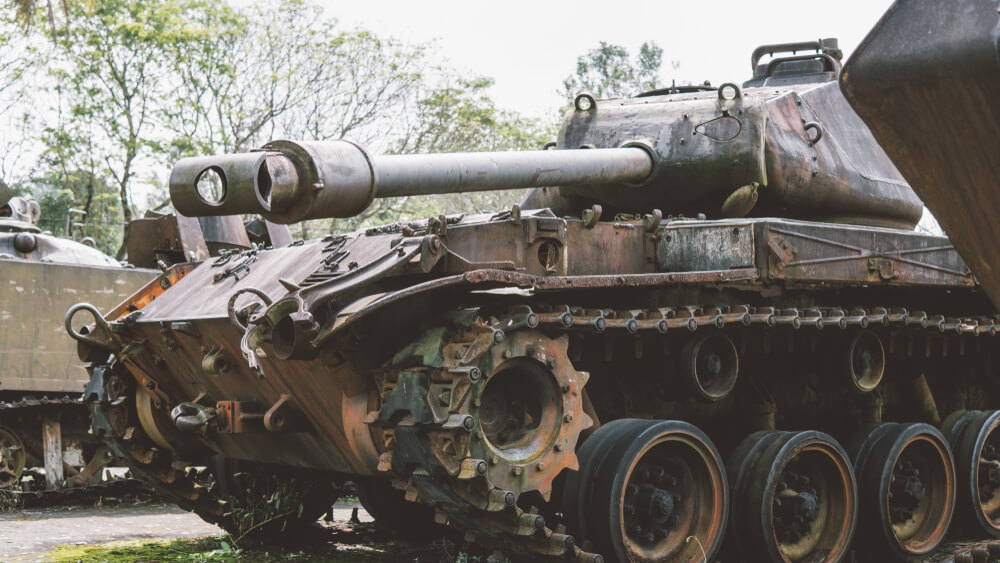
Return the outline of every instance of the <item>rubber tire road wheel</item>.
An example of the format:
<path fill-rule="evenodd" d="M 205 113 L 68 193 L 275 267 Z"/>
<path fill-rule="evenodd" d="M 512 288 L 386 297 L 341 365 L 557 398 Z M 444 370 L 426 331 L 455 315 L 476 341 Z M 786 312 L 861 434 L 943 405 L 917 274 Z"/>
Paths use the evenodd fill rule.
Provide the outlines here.
<path fill-rule="evenodd" d="M 942 431 L 951 444 L 957 472 L 958 494 L 954 528 L 953 532 L 974 537 L 981 536 L 971 530 L 979 530 L 992 537 L 1000 537 L 1000 488 L 994 487 L 1000 479 L 1000 462 L 996 459 L 1000 450 L 1000 410 L 988 411 L 973 410 L 953 413 L 942 423 Z M 986 479 L 993 481 L 993 491 L 987 499 L 982 498 Z M 981 461 L 984 454 L 991 457 L 988 462 L 992 467 Z"/>
<path fill-rule="evenodd" d="M 876 423 L 862 428 L 847 451 L 853 462 L 859 490 L 859 546 L 870 549 L 868 556 L 875 560 L 901 559 L 916 560 L 925 557 L 945 539 L 954 512 L 956 495 L 956 482 L 954 461 L 946 438 L 934 427 L 921 423 Z M 901 500 L 900 487 L 904 496 L 912 491 L 924 495 L 912 510 L 914 516 L 902 523 L 893 523 L 892 505 L 894 496 L 897 503 Z M 909 477 L 899 475 L 901 461 L 917 471 L 921 487 L 906 488 L 901 480 Z M 893 494 L 893 483 L 898 483 L 897 490 Z"/>
<path fill-rule="evenodd" d="M 621 425 L 608 430 L 614 435 L 602 443 L 605 454 L 591 481 L 592 492 L 585 506 L 587 513 L 587 538 L 593 542 L 596 551 L 603 554 L 609 562 L 630 563 L 653 561 L 694 561 L 706 558 L 711 561 L 722 544 L 728 515 L 728 485 L 723 461 L 714 445 L 700 429 L 686 422 L 665 420 Z M 661 533 L 652 540 L 637 538 L 628 529 L 640 523 L 648 526 L 653 518 L 661 518 L 650 527 Z M 649 476 L 649 468 L 664 470 L 658 478 Z M 634 504 L 632 515 L 625 508 Z"/>
<path fill-rule="evenodd" d="M 648 419 L 619 419 L 604 424 L 592 433 L 577 450 L 579 469 L 568 473 L 563 489 L 563 509 L 568 533 L 575 538 L 577 545 L 582 546 L 587 539 L 587 511 L 591 503 L 592 489 L 591 485 L 597 471 L 610 452 L 610 446 L 613 441 L 633 434 L 650 423 Z"/>
<path fill-rule="evenodd" d="M 857 521 L 857 487 L 852 466 L 846 454 L 837 441 L 824 433 L 813 431 L 792 432 L 764 431 L 751 434 L 739 444 L 727 464 L 732 499 L 730 532 L 739 548 L 739 557 L 749 561 L 808 561 L 821 556 L 824 561 L 839 561 L 848 554 Z M 779 540 L 780 517 L 775 514 L 777 503 L 790 488 L 784 480 L 804 465 L 817 490 L 811 496 L 816 502 L 816 513 L 813 521 L 815 528 L 800 537 L 798 543 Z M 802 486 L 796 497 L 803 498 L 807 491 Z M 784 483 L 786 488 L 779 491 L 778 487 Z"/>

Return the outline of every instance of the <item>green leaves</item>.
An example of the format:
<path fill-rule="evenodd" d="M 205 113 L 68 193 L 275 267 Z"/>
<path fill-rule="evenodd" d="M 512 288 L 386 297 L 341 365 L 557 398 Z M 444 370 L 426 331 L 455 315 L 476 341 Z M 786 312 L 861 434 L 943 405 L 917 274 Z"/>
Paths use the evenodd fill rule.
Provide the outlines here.
<path fill-rule="evenodd" d="M 88 236 L 96 236 L 100 247 L 122 256 L 126 245 L 124 226 L 146 202 L 162 200 L 169 166 L 183 156 L 251 150 L 273 138 L 325 139 L 350 138 L 374 152 L 426 152 L 534 149 L 554 137 L 554 126 L 496 107 L 490 94 L 491 78 L 468 76 L 434 64 L 437 54 L 426 44 L 411 44 L 360 29 L 340 29 L 316 0 L 279 0 L 274 2 L 231 5 L 210 0 L 68 0 L 51 42 L 43 25 L 32 29 L 42 54 L 23 54 L 17 62 L 44 70 L 38 87 L 52 93 L 40 101 L 47 107 L 30 109 L 42 120 L 36 136 L 41 156 L 27 186 L 48 206 L 43 215 L 60 234 L 69 206 L 89 211 Z M 327 221 L 302 225 L 303 234 L 316 235 L 375 222 L 388 222 L 454 212 L 510 207 L 522 194 L 501 192 L 381 201 L 361 217 L 335 223 Z"/>
<path fill-rule="evenodd" d="M 562 93 L 570 100 L 580 93 L 587 92 L 598 98 L 625 97 L 656 88 L 659 84 L 659 73 L 662 61 L 663 50 L 653 42 L 646 42 L 641 45 L 638 56 L 632 61 L 626 48 L 621 46 L 601 41 L 599 47 L 578 58 L 575 73 L 564 80 Z"/>

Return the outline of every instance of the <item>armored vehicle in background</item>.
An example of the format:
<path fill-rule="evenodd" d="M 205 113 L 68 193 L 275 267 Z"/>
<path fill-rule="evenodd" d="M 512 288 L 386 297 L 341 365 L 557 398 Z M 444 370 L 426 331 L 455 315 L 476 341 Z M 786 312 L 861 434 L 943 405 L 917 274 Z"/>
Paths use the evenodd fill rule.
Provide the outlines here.
<path fill-rule="evenodd" d="M 270 503 L 274 510 L 251 523 L 309 521 L 337 494 L 331 483 L 353 480 L 376 520 L 400 526 L 445 523 L 516 552 L 577 561 L 747 561 L 836 561 L 854 551 L 863 560 L 924 558 L 951 533 L 980 538 L 1000 536 L 1000 395 L 997 368 L 997 311 L 947 238 L 913 231 L 924 208 L 840 91 L 840 51 L 832 40 L 760 47 L 752 56 L 753 78 L 741 85 L 669 88 L 626 99 L 599 100 L 580 94 L 549 151 L 374 156 L 351 142 L 274 141 L 251 153 L 183 159 L 170 174 L 175 209 L 192 218 L 256 214 L 278 223 L 358 214 L 377 197 L 533 187 L 520 206 L 491 213 L 443 216 L 269 248 L 223 251 L 201 263 L 179 264 L 110 312 L 79 304 L 66 319 L 92 374 L 88 395 L 97 433 L 141 475 L 185 507 L 231 530 L 245 532 L 250 506 Z"/>
<path fill-rule="evenodd" d="M 89 245 L 43 233 L 36 225 L 40 215 L 39 205 L 31 198 L 13 197 L 6 185 L 0 185 L 0 488 L 18 487 L 25 467 L 45 467 L 47 484 L 51 488 L 86 484 L 110 458 L 101 442 L 90 434 L 89 411 L 80 399 L 89 378 L 75 352 L 75 343 L 66 333 L 62 320 L 66 308 L 85 298 L 108 308 L 119 303 L 156 275 L 155 271 L 125 268 L 113 259 Z"/>

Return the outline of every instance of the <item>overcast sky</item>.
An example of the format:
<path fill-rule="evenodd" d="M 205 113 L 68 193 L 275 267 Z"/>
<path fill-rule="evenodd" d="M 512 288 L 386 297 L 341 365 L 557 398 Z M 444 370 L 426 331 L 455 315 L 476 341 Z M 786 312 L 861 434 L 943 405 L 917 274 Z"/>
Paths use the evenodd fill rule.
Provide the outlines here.
<path fill-rule="evenodd" d="M 837 37 L 848 55 L 891 4 L 891 0 L 842 0 L 834 2 L 803 0 L 760 0 L 756 2 L 729 0 L 594 1 L 514 0 L 484 2 L 476 0 L 328 0 L 322 3 L 329 15 L 339 18 L 342 26 L 360 27 L 411 42 L 436 41 L 436 51 L 458 69 L 495 78 L 493 94 L 498 106 L 538 117 L 549 115 L 564 102 L 556 92 L 565 77 L 573 72 L 577 57 L 605 41 L 625 46 L 634 55 L 642 42 L 652 40 L 664 49 L 663 80 L 680 83 L 741 82 L 750 76 L 749 55 L 760 44 L 812 40 L 824 37 Z M 680 64 L 676 71 L 672 69 L 671 60 Z"/>

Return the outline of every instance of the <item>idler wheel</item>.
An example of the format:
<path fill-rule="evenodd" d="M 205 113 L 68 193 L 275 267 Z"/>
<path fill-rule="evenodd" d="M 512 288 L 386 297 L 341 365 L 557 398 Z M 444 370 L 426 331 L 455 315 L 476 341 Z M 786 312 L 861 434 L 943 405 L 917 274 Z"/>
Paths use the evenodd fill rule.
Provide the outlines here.
<path fill-rule="evenodd" d="M 857 391 L 864 393 L 873 391 L 881 381 L 885 371 L 885 353 L 883 343 L 876 333 L 867 329 L 861 329 L 849 334 L 843 349 L 842 356 L 851 383 Z"/>
<path fill-rule="evenodd" d="M 839 561 L 847 554 L 855 529 L 857 514 L 857 488 L 851 465 L 842 447 L 830 436 L 816 431 L 788 432 L 763 431 L 752 434 L 741 442 L 727 463 L 730 487 L 733 493 L 731 526 L 742 558 L 749 561 Z"/>
<path fill-rule="evenodd" d="M 722 400 L 732 391 L 736 383 L 739 370 L 739 361 L 737 349 L 731 338 L 723 332 L 710 332 L 694 336 L 684 347 L 681 354 L 681 372 L 689 387 L 698 398 L 710 402 Z"/>
<path fill-rule="evenodd" d="M 572 516 L 578 541 L 589 540 L 610 561 L 625 562 L 712 560 L 724 537 L 728 504 L 728 489 L 722 460 L 715 447 L 703 432 L 687 422 L 626 419 L 603 425 L 588 438 L 579 452 L 581 470 L 568 478 L 564 492 L 564 512 Z"/>
<path fill-rule="evenodd" d="M 954 511 L 956 494 L 954 462 L 946 439 L 938 430 L 927 424 L 880 423 L 867 426 L 861 430 L 848 451 L 853 461 L 859 489 L 859 533 L 864 539 L 862 545 L 874 551 L 869 556 L 882 560 L 893 558 L 919 559 L 931 552 L 945 539 Z"/>
<path fill-rule="evenodd" d="M 947 418 L 942 426 L 942 432 L 950 442 L 954 455 L 957 473 L 958 493 L 956 512 L 956 529 L 960 531 L 979 529 L 993 537 L 1000 537 L 1000 429 L 1000 411 L 973 411 L 956 412 Z"/>
<path fill-rule="evenodd" d="M 20 437 L 11 429 L 4 427 L 0 427 L 0 488 L 7 488 L 16 485 L 20 480 L 25 465 L 26 455 L 24 445 Z"/>

